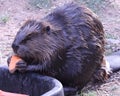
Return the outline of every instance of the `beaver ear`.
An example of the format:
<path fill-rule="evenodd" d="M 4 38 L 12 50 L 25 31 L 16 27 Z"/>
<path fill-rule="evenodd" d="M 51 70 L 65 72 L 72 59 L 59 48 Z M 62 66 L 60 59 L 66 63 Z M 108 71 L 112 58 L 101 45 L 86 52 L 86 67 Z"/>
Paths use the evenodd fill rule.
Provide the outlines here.
<path fill-rule="evenodd" d="M 44 29 L 45 33 L 46 32 L 49 36 L 51 32 L 50 33 L 50 29 L 51 31 L 50 26 L 46 26 Z"/>

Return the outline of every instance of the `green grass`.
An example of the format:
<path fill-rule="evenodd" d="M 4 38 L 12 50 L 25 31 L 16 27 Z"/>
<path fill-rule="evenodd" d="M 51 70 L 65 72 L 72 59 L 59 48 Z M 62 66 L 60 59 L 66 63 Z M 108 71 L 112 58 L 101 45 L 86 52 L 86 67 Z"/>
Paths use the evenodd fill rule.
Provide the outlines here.
<path fill-rule="evenodd" d="M 84 4 L 96 13 L 100 13 L 100 11 L 104 11 L 105 8 L 112 5 L 110 4 L 113 3 L 109 0 L 74 0 L 79 3 Z"/>
<path fill-rule="evenodd" d="M 52 7 L 52 0 L 29 0 L 29 4 L 35 7 L 36 8 L 40 8 L 38 9 L 45 8 L 46 9 Z"/>
<path fill-rule="evenodd" d="M 86 93 L 82 93 L 78 96 L 97 96 L 97 93 L 92 91 L 90 91 Z"/>
<path fill-rule="evenodd" d="M 110 39 L 118 39 L 118 37 L 112 34 L 108 33 L 106 33 L 105 36 L 105 38 Z"/>
<path fill-rule="evenodd" d="M 7 15 L 1 15 L 0 18 L 0 23 L 5 24 L 9 21 L 9 16 Z"/>

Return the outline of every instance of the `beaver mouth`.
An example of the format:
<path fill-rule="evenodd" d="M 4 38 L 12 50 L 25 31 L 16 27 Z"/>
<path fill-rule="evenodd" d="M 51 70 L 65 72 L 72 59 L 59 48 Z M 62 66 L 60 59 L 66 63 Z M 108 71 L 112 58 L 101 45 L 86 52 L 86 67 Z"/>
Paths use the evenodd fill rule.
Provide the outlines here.
<path fill-rule="evenodd" d="M 29 58 L 27 54 L 27 56 L 23 55 L 25 56 L 22 56 L 18 54 L 15 54 L 28 64 L 30 65 L 31 64 L 38 64 L 40 61 L 34 58 L 29 56 Z"/>
<path fill-rule="evenodd" d="M 23 60 L 28 64 L 37 64 L 42 62 L 41 58 L 39 57 L 42 57 L 37 55 L 39 54 L 34 53 L 30 51 L 30 53 L 27 49 L 27 51 L 23 50 L 17 50 L 15 54 Z"/>
<path fill-rule="evenodd" d="M 35 63 L 33 56 L 29 53 L 31 52 L 25 52 L 25 50 L 21 50 L 20 48 L 15 49 L 17 48 L 13 49 L 15 55 L 19 57 L 27 63 L 30 64 L 34 61 Z"/>

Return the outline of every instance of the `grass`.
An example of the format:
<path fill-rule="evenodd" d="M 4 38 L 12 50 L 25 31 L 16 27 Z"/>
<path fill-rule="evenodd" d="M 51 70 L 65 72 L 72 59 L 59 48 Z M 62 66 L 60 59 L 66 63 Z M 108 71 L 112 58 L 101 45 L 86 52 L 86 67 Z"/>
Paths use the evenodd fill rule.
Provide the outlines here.
<path fill-rule="evenodd" d="M 104 11 L 106 9 L 104 8 L 108 8 L 107 7 L 112 5 L 112 2 L 114 2 L 114 0 L 109 1 L 111 0 L 74 0 L 79 3 L 84 4 L 91 9 L 96 13 L 100 13 L 100 11 Z"/>
<path fill-rule="evenodd" d="M 0 23 L 5 24 L 9 21 L 9 16 L 7 15 L 1 15 L 0 18 Z"/>
<path fill-rule="evenodd" d="M 97 93 L 92 91 L 91 92 L 85 93 L 81 93 L 80 96 L 97 96 Z"/>
<path fill-rule="evenodd" d="M 35 7 L 36 8 L 40 8 L 38 9 L 45 8 L 46 9 L 52 7 L 52 0 L 29 0 L 29 4 Z"/>
<path fill-rule="evenodd" d="M 105 38 L 110 39 L 118 39 L 118 37 L 112 34 L 108 33 L 106 33 L 105 36 Z"/>

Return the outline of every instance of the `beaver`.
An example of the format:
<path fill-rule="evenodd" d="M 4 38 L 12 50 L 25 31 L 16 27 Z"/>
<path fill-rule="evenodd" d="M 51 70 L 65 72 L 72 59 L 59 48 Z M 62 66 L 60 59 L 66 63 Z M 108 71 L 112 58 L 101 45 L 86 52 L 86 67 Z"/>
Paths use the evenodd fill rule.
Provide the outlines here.
<path fill-rule="evenodd" d="M 106 79 L 109 75 L 110 70 L 109 66 L 104 57 L 104 51 L 105 41 L 103 25 L 95 13 L 94 13 L 89 9 L 84 6 L 81 6 L 75 3 L 68 3 L 70 4 L 65 4 L 64 6 L 57 8 L 49 14 L 43 18 L 39 20 L 29 20 L 25 22 L 25 23 L 20 29 L 17 33 L 15 38 L 12 44 L 12 47 L 14 52 L 18 57 L 22 58 L 22 61 L 18 62 L 16 67 L 19 72 L 37 72 L 40 74 L 44 75 L 51 76 L 59 80 L 63 84 L 65 92 L 65 94 L 69 96 L 75 94 L 76 91 L 80 90 L 84 87 L 94 74 L 96 74 L 94 77 L 97 79 L 102 81 Z"/>

